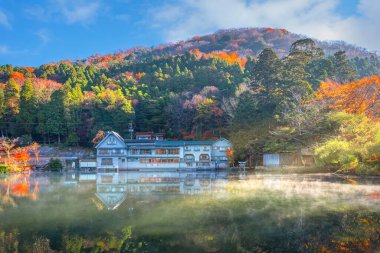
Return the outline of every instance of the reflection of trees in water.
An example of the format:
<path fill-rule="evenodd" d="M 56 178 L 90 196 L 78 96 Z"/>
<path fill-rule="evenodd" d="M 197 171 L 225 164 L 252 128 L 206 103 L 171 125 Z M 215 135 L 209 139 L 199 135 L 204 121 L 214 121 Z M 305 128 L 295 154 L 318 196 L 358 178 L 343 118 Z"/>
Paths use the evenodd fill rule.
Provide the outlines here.
<path fill-rule="evenodd" d="M 15 199 L 19 197 L 26 197 L 32 200 L 38 200 L 39 186 L 38 182 L 35 182 L 34 185 L 31 185 L 30 180 L 30 174 L 14 174 L 8 176 L 1 181 L 0 182 L 0 211 L 2 207 L 9 206 L 16 207 L 17 205 Z"/>
<path fill-rule="evenodd" d="M 99 230 L 96 235 L 76 234 L 60 234 L 60 238 L 53 238 L 62 242 L 58 245 L 53 243 L 50 238 L 38 236 L 31 240 L 24 240 L 17 231 L 5 231 L 0 229 L 0 252 L 93 252 L 195 252 L 245 252 L 348 252 L 352 253 L 377 252 L 380 248 L 380 241 L 379 214 L 369 211 L 346 210 L 341 212 L 328 212 L 322 216 L 316 213 L 304 216 L 304 226 L 299 226 L 300 217 L 286 218 L 278 214 L 277 220 L 271 213 L 257 213 L 255 219 L 232 204 L 228 205 L 217 210 L 200 210 L 194 215 L 202 215 L 202 223 L 186 220 L 186 226 L 179 230 L 168 230 L 164 227 L 161 234 L 159 226 L 155 232 L 142 228 L 126 226 L 120 231 L 111 232 Z M 150 224 L 154 226 L 159 224 Z M 53 244 L 56 248 L 52 248 Z"/>
<path fill-rule="evenodd" d="M 66 234 L 62 235 L 62 241 L 60 249 L 51 249 L 51 241 L 45 237 L 38 237 L 30 242 L 20 240 L 19 235 L 17 231 L 5 232 L 0 229 L 0 253 L 14 252 L 39 253 L 70 252 L 70 253 L 91 252 L 147 252 L 148 247 L 148 243 L 142 240 L 139 240 L 133 235 L 131 226 L 127 226 L 117 233 L 108 233 L 102 236 L 91 238 L 84 235 L 70 235 Z"/>
<path fill-rule="evenodd" d="M 67 209 L 63 225 L 57 227 L 54 220 L 46 219 L 44 227 L 31 235 L 24 231 L 30 229 L 20 226 L 19 231 L 1 229 L 0 225 L 0 253 L 8 252 L 130 252 L 134 250 L 146 252 L 298 252 L 376 252 L 380 249 L 380 216 L 377 199 L 368 197 L 365 203 L 356 199 L 359 195 L 364 198 L 378 187 L 346 184 L 337 189 L 336 182 L 310 182 L 303 180 L 291 180 L 287 177 L 268 178 L 260 176 L 254 180 L 248 177 L 243 181 L 236 180 L 229 183 L 222 194 L 210 194 L 164 199 L 152 202 L 143 202 L 136 194 L 123 208 L 107 213 L 93 193 L 94 189 L 74 198 L 70 187 L 65 195 L 69 199 L 61 198 L 53 204 L 59 209 L 69 205 L 77 205 L 75 211 Z M 207 181 L 207 177 L 199 174 L 193 177 L 184 175 L 184 181 L 195 179 L 198 186 L 202 180 Z M 84 201 L 89 193 L 93 198 L 89 204 L 77 203 L 78 199 Z M 61 187 L 51 195 L 65 192 Z M 26 212 L 31 217 L 25 221 L 33 220 L 35 214 Z M 29 180 L 30 184 L 29 190 L 33 190 L 33 180 Z M 89 208 L 85 210 L 85 217 L 81 217 L 84 207 Z M 91 224 L 91 230 L 81 228 Z M 93 201 L 97 207 L 88 207 Z M 47 236 L 45 231 L 55 230 Z M 12 194 L 9 186 L 10 197 L 18 198 Z M 47 213 L 56 211 L 50 208 Z M 2 192 L 7 189 L 1 185 Z M 121 223 L 116 229 L 115 223 Z M 211 179 L 212 184 L 217 180 Z"/>

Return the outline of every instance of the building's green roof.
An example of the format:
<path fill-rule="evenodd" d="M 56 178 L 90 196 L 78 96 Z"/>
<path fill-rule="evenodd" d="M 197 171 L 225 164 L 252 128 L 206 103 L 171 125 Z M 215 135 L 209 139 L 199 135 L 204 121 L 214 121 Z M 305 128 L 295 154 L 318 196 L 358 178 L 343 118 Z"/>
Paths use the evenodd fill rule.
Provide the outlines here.
<path fill-rule="evenodd" d="M 156 141 L 156 146 L 185 146 L 202 145 L 211 145 L 214 143 L 211 141 Z"/>

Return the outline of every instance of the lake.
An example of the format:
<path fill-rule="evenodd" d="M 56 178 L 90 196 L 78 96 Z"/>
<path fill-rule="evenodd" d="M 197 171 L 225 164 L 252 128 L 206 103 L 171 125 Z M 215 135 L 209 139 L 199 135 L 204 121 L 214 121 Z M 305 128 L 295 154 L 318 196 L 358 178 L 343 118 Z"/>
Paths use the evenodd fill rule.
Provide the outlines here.
<path fill-rule="evenodd" d="M 158 172 L 99 173 L 33 173 L 29 175 L 0 175 L 0 252 L 271 252 L 380 252 L 380 178 L 357 178 L 326 174 L 268 174 L 229 172 Z"/>

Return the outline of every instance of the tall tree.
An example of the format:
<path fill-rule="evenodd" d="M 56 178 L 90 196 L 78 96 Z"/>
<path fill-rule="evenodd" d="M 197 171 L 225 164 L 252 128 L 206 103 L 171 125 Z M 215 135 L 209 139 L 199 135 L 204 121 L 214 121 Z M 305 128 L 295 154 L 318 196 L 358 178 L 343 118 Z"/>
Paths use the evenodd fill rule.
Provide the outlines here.
<path fill-rule="evenodd" d="M 51 101 L 49 104 L 48 108 L 46 108 L 46 120 L 45 122 L 41 122 L 42 124 L 46 124 L 46 133 L 47 131 L 49 137 L 52 136 L 56 137 L 59 144 L 61 141 L 61 137 L 65 134 L 67 133 L 65 121 L 64 110 L 64 95 L 62 90 L 58 90 L 53 93 L 51 97 Z"/>
<path fill-rule="evenodd" d="M 354 67 L 347 57 L 345 51 L 339 51 L 334 54 L 332 62 L 333 62 L 333 77 L 334 81 L 341 83 L 352 82 L 355 78 L 356 72 Z"/>
<path fill-rule="evenodd" d="M 20 112 L 18 115 L 18 122 L 19 128 L 22 134 L 26 132 L 30 136 L 34 130 L 34 124 L 36 121 L 36 100 L 33 83 L 30 79 L 26 79 L 20 93 Z"/>
<path fill-rule="evenodd" d="M 5 104 L 4 90 L 1 87 L 0 89 L 0 123 L 1 137 L 5 136 L 4 135 L 3 131 L 4 123 Z"/>
<path fill-rule="evenodd" d="M 6 133 L 10 132 L 11 134 L 15 134 L 16 124 L 15 120 L 16 116 L 19 112 L 20 108 L 19 109 L 20 97 L 20 88 L 18 84 L 16 83 L 14 79 L 10 79 L 6 84 L 4 92 L 5 108 L 5 115 Z"/>

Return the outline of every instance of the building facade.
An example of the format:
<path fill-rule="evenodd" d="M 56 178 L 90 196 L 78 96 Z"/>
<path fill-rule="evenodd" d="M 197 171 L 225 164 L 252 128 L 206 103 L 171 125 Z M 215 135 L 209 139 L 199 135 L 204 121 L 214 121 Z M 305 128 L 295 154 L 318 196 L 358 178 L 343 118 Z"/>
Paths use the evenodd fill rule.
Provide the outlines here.
<path fill-rule="evenodd" d="M 156 169 L 171 170 L 207 169 L 227 168 L 229 165 L 226 151 L 231 148 L 231 143 L 226 139 L 222 138 L 216 141 L 167 141 L 162 138 L 154 135 L 156 138 L 150 138 L 147 133 L 143 139 L 139 138 L 131 140 L 124 140 L 118 133 L 110 131 L 101 142 L 97 144 L 96 148 L 97 152 L 97 169 L 104 169 L 133 170 L 158 170 Z"/>

